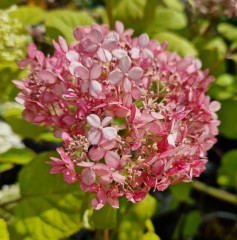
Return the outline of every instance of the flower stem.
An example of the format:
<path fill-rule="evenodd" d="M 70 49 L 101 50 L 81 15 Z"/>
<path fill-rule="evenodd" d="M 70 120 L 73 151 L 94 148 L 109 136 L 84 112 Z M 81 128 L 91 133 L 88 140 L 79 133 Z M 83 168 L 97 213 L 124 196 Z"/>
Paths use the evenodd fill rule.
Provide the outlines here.
<path fill-rule="evenodd" d="M 205 193 L 211 196 L 224 201 L 237 205 L 237 195 L 229 193 L 229 192 L 209 186 L 201 182 L 197 181 L 193 181 L 191 184 L 193 188 L 197 190 Z"/>
<path fill-rule="evenodd" d="M 103 240 L 109 240 L 109 230 L 108 229 L 104 229 L 104 234 L 103 232 L 104 236 L 103 234 Z"/>

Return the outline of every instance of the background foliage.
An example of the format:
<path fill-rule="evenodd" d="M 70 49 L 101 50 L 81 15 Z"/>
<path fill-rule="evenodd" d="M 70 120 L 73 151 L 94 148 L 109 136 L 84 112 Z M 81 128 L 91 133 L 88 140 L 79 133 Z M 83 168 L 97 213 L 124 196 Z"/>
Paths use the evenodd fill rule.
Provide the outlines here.
<path fill-rule="evenodd" d="M 26 240 L 85 239 L 106 239 L 109 232 L 110 239 L 119 240 L 129 239 L 133 240 L 184 239 L 237 239 L 237 97 L 237 17 L 227 18 L 226 16 L 202 17 L 199 11 L 193 7 L 193 1 L 166 0 L 62 0 L 58 1 L 20 0 L 1 0 L 0 5 L 0 86 L 1 90 L 0 101 L 0 202 L 0 239 Z M 108 206 L 98 211 L 93 211 L 89 206 L 90 196 L 80 191 L 77 184 L 68 185 L 63 181 L 62 176 L 49 175 L 49 167 L 46 163 L 61 143 L 45 129 L 26 122 L 21 117 L 22 108 L 14 102 L 17 91 L 11 80 L 23 78 L 27 73 L 18 69 L 17 61 L 25 56 L 27 45 L 32 40 L 47 54 L 52 52 L 52 39 L 62 36 L 69 42 L 73 42 L 72 33 L 73 27 L 97 23 L 107 23 L 112 29 L 116 20 L 122 21 L 127 28 L 135 28 L 135 35 L 146 32 L 151 37 L 161 42 L 168 42 L 168 50 L 177 52 L 182 56 L 191 55 L 197 57 L 202 61 L 203 69 L 208 68 L 217 80 L 210 86 L 209 93 L 212 98 L 220 101 L 222 106 L 218 114 L 221 121 L 219 141 L 209 153 L 209 162 L 199 181 L 174 185 L 164 192 L 151 192 L 145 200 L 135 205 L 122 200 L 120 210 L 115 210 Z"/>

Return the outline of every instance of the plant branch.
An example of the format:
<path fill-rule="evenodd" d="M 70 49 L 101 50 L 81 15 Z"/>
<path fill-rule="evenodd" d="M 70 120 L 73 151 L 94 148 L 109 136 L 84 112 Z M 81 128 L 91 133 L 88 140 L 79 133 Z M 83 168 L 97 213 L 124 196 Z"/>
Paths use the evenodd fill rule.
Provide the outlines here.
<path fill-rule="evenodd" d="M 112 9 L 113 9 L 112 6 L 112 0 L 106 0 L 106 10 L 109 22 L 109 26 L 111 30 L 112 29 L 114 24 L 113 22 L 113 18 Z"/>
<path fill-rule="evenodd" d="M 193 181 L 191 184 L 193 188 L 197 190 L 207 194 L 218 199 L 231 203 L 237 205 L 237 195 L 230 193 L 226 191 L 209 186 L 201 182 L 197 181 Z"/>
<path fill-rule="evenodd" d="M 104 233 L 103 237 L 103 240 L 109 240 L 109 230 L 108 229 L 104 229 L 103 235 Z"/>

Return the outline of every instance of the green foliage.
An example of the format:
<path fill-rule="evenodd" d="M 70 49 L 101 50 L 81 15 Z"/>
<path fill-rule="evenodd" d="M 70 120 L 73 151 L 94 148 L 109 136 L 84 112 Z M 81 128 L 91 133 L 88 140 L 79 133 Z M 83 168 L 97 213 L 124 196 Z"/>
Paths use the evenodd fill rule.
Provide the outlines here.
<path fill-rule="evenodd" d="M 227 39 L 232 42 L 237 42 L 237 27 L 234 26 L 230 24 L 226 23 L 222 23 L 217 26 L 217 30 Z"/>
<path fill-rule="evenodd" d="M 83 197 L 83 193 L 79 190 L 79 186 L 76 184 L 68 184 L 64 182 L 61 175 L 53 175 L 49 174 L 50 166 L 45 163 L 49 161 L 49 157 L 55 155 L 52 152 L 40 154 L 21 170 L 19 179 L 21 195 L 21 199 L 16 209 L 15 217 L 10 229 L 11 229 L 11 239 L 29 239 L 50 240 L 61 239 L 69 236 L 82 227 L 81 216 L 80 218 L 81 200 Z"/>
<path fill-rule="evenodd" d="M 231 100 L 225 100 L 220 102 L 222 107 L 218 113 L 221 124 L 219 128 L 221 134 L 226 137 L 232 139 L 237 139 L 237 124 L 236 126 L 237 118 L 237 113 L 236 115 L 237 109 L 237 101 Z"/>
<path fill-rule="evenodd" d="M 143 240 L 160 240 L 160 238 L 153 232 L 150 231 L 148 232 L 141 237 L 140 239 Z"/>
<path fill-rule="evenodd" d="M 221 185 L 233 187 L 237 189 L 237 149 L 229 151 L 223 155 L 221 163 L 221 168 L 220 166 L 218 177 L 218 181 Z"/>
<path fill-rule="evenodd" d="M 75 40 L 72 33 L 73 33 L 73 29 L 78 26 L 88 25 L 93 23 L 94 21 L 86 12 L 82 11 L 75 11 L 67 10 L 63 9 L 65 10 L 54 10 L 47 13 L 45 21 L 46 31 L 48 36 L 52 39 L 57 39 L 59 35 L 63 36 L 68 42 L 69 43 L 73 42 Z"/>
<path fill-rule="evenodd" d="M 184 10 L 185 6 L 181 1 L 177 0 L 162 0 L 163 4 L 165 4 L 167 8 L 172 9 L 179 11 L 183 12 L 182 11 Z"/>
<path fill-rule="evenodd" d="M 182 56 L 190 55 L 195 56 L 199 55 L 196 49 L 193 44 L 183 37 L 175 33 L 170 32 L 166 31 L 164 32 L 160 32 L 153 37 L 162 43 L 164 42 L 168 42 L 168 48 L 171 52 L 172 51 L 176 52 Z"/>
<path fill-rule="evenodd" d="M 7 229 L 7 225 L 5 221 L 3 220 L 5 219 L 0 218 L 0 239 L 3 240 L 9 240 L 9 234 Z"/>

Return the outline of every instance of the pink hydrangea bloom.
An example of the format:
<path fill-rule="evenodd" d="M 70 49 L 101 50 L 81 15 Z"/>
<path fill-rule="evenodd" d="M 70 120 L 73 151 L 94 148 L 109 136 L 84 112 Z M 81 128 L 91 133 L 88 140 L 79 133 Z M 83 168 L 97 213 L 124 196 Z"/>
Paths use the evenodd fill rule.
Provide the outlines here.
<path fill-rule="evenodd" d="M 54 41 L 55 52 L 53 56 L 46 56 L 32 44 L 28 48 L 29 58 L 20 61 L 19 66 L 23 68 L 30 64 L 30 75 L 22 81 L 14 81 L 20 92 L 17 97 L 17 101 L 26 106 L 22 116 L 27 120 L 36 124 L 43 124 L 53 129 L 55 136 L 62 138 L 63 147 L 58 149 L 61 158 L 52 158 L 52 164 L 51 174 L 63 173 L 66 182 L 70 183 L 79 182 L 82 190 L 86 192 L 91 192 L 95 196 L 91 203 L 93 208 L 100 209 L 107 203 L 115 208 L 119 207 L 119 198 L 123 196 L 134 203 L 142 200 L 147 194 L 150 189 L 164 190 L 171 184 L 184 181 L 188 182 L 201 174 L 207 161 L 206 153 L 215 143 L 219 122 L 215 113 L 220 107 L 219 103 L 211 100 L 205 93 L 209 84 L 215 79 L 208 75 L 208 70 L 202 71 L 200 61 L 190 57 L 181 58 L 178 54 L 166 51 L 166 45 L 161 45 L 157 41 L 149 39 L 148 35 L 144 34 L 136 38 L 131 38 L 132 30 L 125 30 L 122 23 L 116 22 L 115 31 L 109 31 L 105 25 L 97 25 L 75 28 L 74 35 L 78 42 L 68 46 L 65 40 L 61 36 L 58 43 Z"/>

